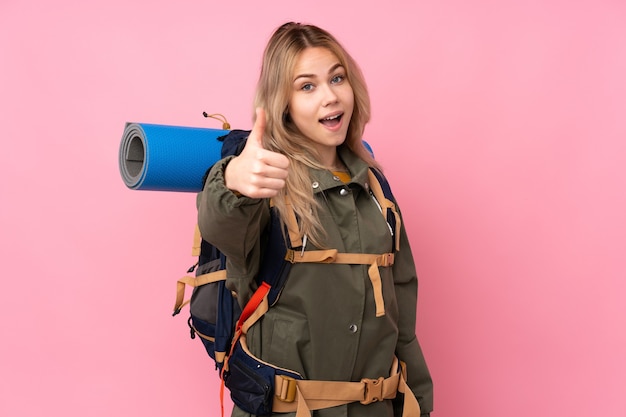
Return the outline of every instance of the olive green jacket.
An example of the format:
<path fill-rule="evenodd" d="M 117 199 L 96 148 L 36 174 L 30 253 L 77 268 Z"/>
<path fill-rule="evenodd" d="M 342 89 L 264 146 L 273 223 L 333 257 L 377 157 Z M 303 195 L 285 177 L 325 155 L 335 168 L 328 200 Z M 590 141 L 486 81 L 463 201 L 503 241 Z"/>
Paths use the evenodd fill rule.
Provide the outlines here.
<path fill-rule="evenodd" d="M 365 265 L 321 264 L 314 263 L 294 264 L 278 302 L 249 330 L 247 341 L 252 353 L 267 362 L 296 371 L 309 380 L 359 381 L 363 378 L 388 377 L 394 355 L 407 364 L 408 384 L 419 401 L 423 416 L 432 410 L 432 381 L 415 333 L 416 323 L 417 277 L 409 242 L 402 225 L 400 246 L 393 267 L 379 267 L 382 281 L 385 315 L 376 318 L 372 285 Z M 227 286 L 237 294 L 240 305 L 247 301 L 256 287 L 254 279 L 258 269 L 261 252 L 262 233 L 270 217 L 269 201 L 238 196 L 225 187 L 223 175 L 224 168 L 232 157 L 227 157 L 215 165 L 209 174 L 203 191 L 198 196 L 199 226 L 203 238 L 219 248 L 227 257 Z M 312 188 L 321 205 L 320 219 L 328 237 L 328 247 L 347 253 L 365 253 L 380 254 L 392 251 L 392 238 L 389 227 L 368 191 L 368 166 L 345 147 L 339 147 L 340 156 L 348 168 L 353 179 L 346 185 L 326 170 L 312 170 Z M 355 403 L 314 412 L 314 416 L 325 417 L 356 416 L 393 417 L 392 402 L 388 400 L 367 405 Z M 235 406 L 233 416 L 249 416 Z M 309 243 L 306 250 L 316 249 Z"/>

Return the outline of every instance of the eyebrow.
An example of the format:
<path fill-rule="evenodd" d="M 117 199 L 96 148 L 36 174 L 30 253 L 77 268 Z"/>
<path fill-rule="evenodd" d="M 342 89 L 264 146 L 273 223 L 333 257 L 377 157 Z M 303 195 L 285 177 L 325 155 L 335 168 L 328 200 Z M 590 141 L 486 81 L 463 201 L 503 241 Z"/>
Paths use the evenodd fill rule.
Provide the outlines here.
<path fill-rule="evenodd" d="M 293 82 L 296 82 L 298 79 L 303 78 L 314 78 L 315 76 L 315 74 L 301 74 L 295 77 Z M 328 74 L 330 74 L 337 70 L 339 68 L 343 68 L 343 65 L 340 63 L 336 63 L 329 69 Z"/>

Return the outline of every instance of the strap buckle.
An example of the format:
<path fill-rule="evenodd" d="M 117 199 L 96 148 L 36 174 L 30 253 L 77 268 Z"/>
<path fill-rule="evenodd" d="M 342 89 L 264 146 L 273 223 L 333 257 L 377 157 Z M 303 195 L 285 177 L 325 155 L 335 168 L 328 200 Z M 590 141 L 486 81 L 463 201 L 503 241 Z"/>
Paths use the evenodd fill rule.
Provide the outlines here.
<path fill-rule="evenodd" d="M 378 259 L 377 259 L 379 267 L 388 267 L 394 265 L 395 255 L 394 253 L 385 253 L 381 255 L 380 255 Z"/>
<path fill-rule="evenodd" d="M 383 391 L 383 384 L 384 378 L 380 377 L 377 379 L 373 379 L 365 378 L 361 379 L 361 382 L 364 383 L 364 399 L 359 402 L 365 405 L 375 402 L 384 400 Z"/>
<path fill-rule="evenodd" d="M 277 375 L 275 382 L 275 395 L 280 401 L 290 403 L 294 402 L 296 398 L 296 394 L 297 382 L 294 378 L 284 375 Z"/>
<path fill-rule="evenodd" d="M 288 262 L 293 263 L 291 264 L 295 263 L 295 251 L 291 249 L 288 249 L 285 256 L 285 260 Z"/>

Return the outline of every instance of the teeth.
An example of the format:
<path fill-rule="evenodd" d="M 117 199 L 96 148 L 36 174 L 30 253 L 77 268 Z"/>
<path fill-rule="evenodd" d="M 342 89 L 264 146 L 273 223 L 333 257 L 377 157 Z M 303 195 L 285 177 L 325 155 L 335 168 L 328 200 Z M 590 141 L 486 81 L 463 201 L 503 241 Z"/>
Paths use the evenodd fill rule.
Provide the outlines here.
<path fill-rule="evenodd" d="M 333 116 L 323 119 L 324 120 L 332 120 L 336 119 L 340 117 L 340 115 L 337 115 Z"/>

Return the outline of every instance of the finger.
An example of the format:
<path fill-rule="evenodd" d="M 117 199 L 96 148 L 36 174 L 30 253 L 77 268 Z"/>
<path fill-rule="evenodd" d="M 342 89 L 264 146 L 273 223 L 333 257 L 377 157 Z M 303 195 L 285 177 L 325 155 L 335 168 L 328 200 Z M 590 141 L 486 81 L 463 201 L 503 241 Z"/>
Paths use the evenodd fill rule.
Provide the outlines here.
<path fill-rule="evenodd" d="M 265 177 L 258 179 L 254 185 L 257 189 L 273 190 L 277 192 L 282 189 L 285 185 L 285 180 L 280 178 Z"/>
<path fill-rule="evenodd" d="M 265 164 L 262 170 L 262 172 L 258 175 L 268 179 L 276 179 L 284 181 L 288 175 L 288 169 L 286 168 L 278 167 L 267 164 Z"/>
<path fill-rule="evenodd" d="M 256 178 L 248 183 L 240 192 L 242 194 L 252 198 L 263 198 L 272 197 L 278 194 L 281 189 L 284 188 L 285 182 L 286 181 L 279 179 L 263 178 Z"/>
<path fill-rule="evenodd" d="M 265 165 L 283 170 L 287 170 L 289 166 L 289 159 L 284 155 L 280 153 L 275 152 L 266 150 L 260 150 L 257 154 L 260 161 L 262 161 Z"/>

